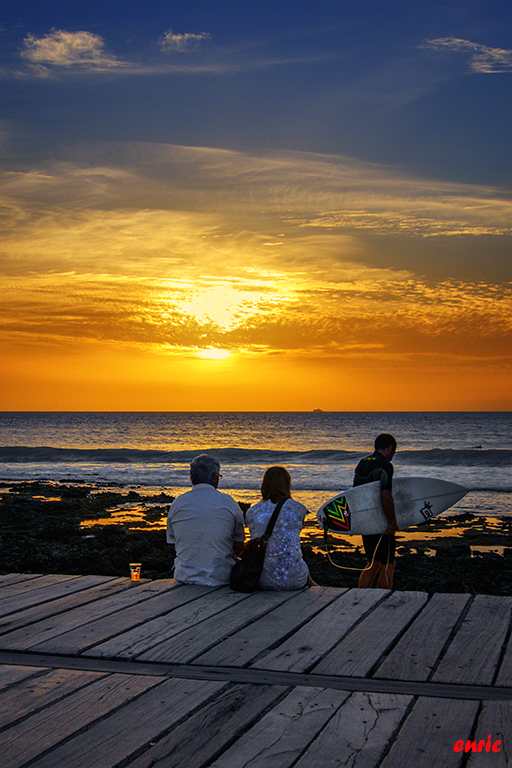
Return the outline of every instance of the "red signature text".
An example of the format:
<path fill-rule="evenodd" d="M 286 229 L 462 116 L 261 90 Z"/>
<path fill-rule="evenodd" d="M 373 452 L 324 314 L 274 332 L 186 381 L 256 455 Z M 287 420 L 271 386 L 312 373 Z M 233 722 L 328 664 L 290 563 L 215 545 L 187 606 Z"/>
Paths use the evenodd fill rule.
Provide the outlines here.
<path fill-rule="evenodd" d="M 480 752 L 482 751 L 498 753 L 501 749 L 501 740 L 492 741 L 492 737 L 490 734 L 487 739 L 475 741 L 467 740 L 468 741 L 461 740 L 457 741 L 454 746 L 454 752 Z"/>

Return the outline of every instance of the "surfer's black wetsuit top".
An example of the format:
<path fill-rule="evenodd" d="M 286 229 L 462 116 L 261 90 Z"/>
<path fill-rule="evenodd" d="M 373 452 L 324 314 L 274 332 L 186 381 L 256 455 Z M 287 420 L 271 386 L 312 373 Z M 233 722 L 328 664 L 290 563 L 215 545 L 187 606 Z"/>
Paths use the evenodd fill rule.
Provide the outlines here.
<path fill-rule="evenodd" d="M 394 467 L 380 452 L 376 451 L 371 455 L 366 457 L 360 461 L 356 468 L 355 472 L 353 485 L 357 486 L 371 482 L 380 481 L 381 485 L 381 490 L 392 490 L 392 480 Z"/>
<path fill-rule="evenodd" d="M 380 452 L 376 451 L 373 454 L 362 459 L 356 467 L 353 485 L 358 486 L 371 482 L 380 481 L 382 490 L 392 490 L 392 482 L 394 467 Z M 373 534 L 363 536 L 363 546 L 369 563 L 374 559 L 381 563 L 393 563 L 395 558 L 395 538 L 393 534 Z"/>

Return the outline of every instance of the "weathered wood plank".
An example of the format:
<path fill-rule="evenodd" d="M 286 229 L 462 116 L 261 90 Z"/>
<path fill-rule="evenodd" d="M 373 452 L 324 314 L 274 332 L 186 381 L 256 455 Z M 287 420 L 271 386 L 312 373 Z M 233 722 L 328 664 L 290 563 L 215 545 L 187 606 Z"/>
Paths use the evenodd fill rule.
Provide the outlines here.
<path fill-rule="evenodd" d="M 198 626 L 207 619 L 246 599 L 251 596 L 240 593 L 235 593 L 228 589 L 190 585 L 185 585 L 181 588 L 191 597 L 190 602 L 176 608 L 166 615 L 147 621 L 144 625 L 138 626 L 100 644 L 85 652 L 88 655 L 103 657 L 133 658 L 160 642 L 173 637 L 188 628 Z"/>
<path fill-rule="evenodd" d="M 161 582 L 154 582 L 156 589 L 160 584 L 164 594 L 156 594 L 150 599 L 136 603 L 114 613 L 100 617 L 41 642 L 35 642 L 29 647 L 34 651 L 52 653 L 68 653 L 77 654 L 125 633 L 138 626 L 146 626 L 147 622 L 161 617 L 165 620 L 176 609 L 189 604 L 195 599 L 205 596 L 205 589 L 211 592 L 211 588 L 199 586 L 176 589 L 165 589 L 165 585 Z"/>
<path fill-rule="evenodd" d="M 512 634 L 511 634 L 501 662 L 496 681 L 496 685 L 508 686 L 512 686 Z"/>
<path fill-rule="evenodd" d="M 315 765 L 324 768 L 339 768 L 339 766 L 350 766 L 350 768 L 374 768 L 379 764 L 385 750 L 392 741 L 397 728 L 403 719 L 412 700 L 410 696 L 382 694 L 366 694 L 359 692 L 352 695 L 343 706 L 338 709 L 326 726 L 293 768 L 310 768 Z M 404 766 L 416 767 L 415 763 L 403 763 Z M 439 765 L 434 762 L 430 767 Z"/>
<path fill-rule="evenodd" d="M 66 576 L 50 575 L 48 576 L 43 576 L 33 581 L 18 583 L 5 588 L 8 592 L 4 595 L 0 591 L 0 615 L 4 615 L 37 604 L 50 601 L 56 598 L 69 593 L 73 591 L 73 582 L 80 578 L 79 576 Z"/>
<path fill-rule="evenodd" d="M 129 579 L 123 578 L 110 579 L 97 583 L 92 582 L 90 587 L 54 600 L 50 603 L 38 604 L 0 618 L 0 634 L 13 630 L 25 625 L 38 621 L 99 599 L 131 588 L 131 583 Z"/>
<path fill-rule="evenodd" d="M 186 718 L 192 711 L 201 706 L 225 687 L 225 683 L 218 683 L 181 680 L 167 680 L 162 684 L 127 703 L 119 710 L 93 724 L 86 730 L 32 763 L 30 768 L 54 768 L 59 765 L 68 768 L 84 768 L 84 766 L 101 766 L 101 768 L 110 768 L 137 755 L 141 751 L 170 731 L 176 723 Z"/>
<path fill-rule="evenodd" d="M 313 688 L 297 687 L 286 698 L 273 708 L 257 723 L 240 737 L 229 749 L 216 759 L 210 768 L 290 768 L 350 695 L 346 692 Z M 321 762 L 315 759 L 307 767 L 322 766 Z M 174 764 L 163 764 L 157 768 L 174 768 Z"/>
<path fill-rule="evenodd" d="M 221 667 L 126 660 L 79 656 L 0 651 L 0 661 L 4 664 L 31 666 L 38 668 L 55 668 L 146 676 L 150 675 L 212 681 L 220 681 L 245 684 L 318 687 L 355 692 L 398 694 L 417 696 L 428 696 L 469 700 L 512 701 L 512 689 L 493 686 L 480 686 L 411 681 L 392 681 L 366 677 L 348 677 L 337 675 L 317 675 L 313 673 L 285 672 L 244 667 Z"/>
<path fill-rule="evenodd" d="M 91 672 L 79 672 L 71 670 L 47 670 L 46 672 L 39 670 L 36 677 L 32 668 L 32 676 L 2 694 L 2 706 L 0 710 L 0 728 L 11 725 L 27 717 L 35 710 L 39 710 L 75 691 L 105 676 L 105 673 Z"/>
<path fill-rule="evenodd" d="M 315 588 L 297 593 L 295 597 L 280 605 L 259 618 L 256 624 L 249 625 L 229 637 L 223 638 L 212 648 L 194 659 L 194 664 L 229 666 L 227 665 L 242 666 L 256 658 L 260 653 L 265 652 L 300 626 L 343 594 L 345 590 L 341 589 Z"/>
<path fill-rule="evenodd" d="M 471 750 L 467 768 L 510 768 L 512 764 L 512 702 L 484 702 L 478 721 L 475 733 L 471 741 L 476 742 L 475 749 L 482 749 L 475 752 Z M 492 750 L 494 745 L 496 751 Z"/>
<path fill-rule="evenodd" d="M 288 689 L 277 686 L 234 685 L 228 687 L 183 723 L 175 728 L 147 750 L 142 756 L 129 763 L 129 768 L 183 768 L 200 768 L 221 752 L 239 735 L 245 732 L 260 715 L 284 696 Z"/>
<path fill-rule="evenodd" d="M 493 680 L 511 619 L 512 609 L 512 597 L 502 597 L 483 595 L 477 595 L 464 620 L 432 678 L 433 681 L 479 684 L 491 684 Z"/>
<path fill-rule="evenodd" d="M 420 611 L 427 599 L 426 593 L 408 592 L 394 592 L 382 602 L 320 662 L 312 670 L 317 674 L 338 674 L 350 676 L 365 676 L 388 649 L 415 615 Z"/>
<path fill-rule="evenodd" d="M 455 741 L 469 738 L 478 712 L 480 702 L 430 698 L 425 697 L 418 700 L 401 728 L 389 753 L 382 763 L 381 768 L 400 768 L 407 765 L 416 768 L 433 768 L 433 766 L 445 768 L 455 768 L 461 765 L 462 754 L 454 752 Z"/>
<path fill-rule="evenodd" d="M 8 576 L 1 577 L 7 581 L 0 583 L 0 604 L 6 598 L 15 595 L 28 593 L 30 591 L 45 588 L 52 585 L 79 578 L 79 575 L 67 575 L 51 574 L 47 575 L 39 574 L 31 574 L 25 575 L 17 573 L 11 581 Z"/>
<path fill-rule="evenodd" d="M 413 623 L 373 676 L 388 679 L 417 680 L 427 680 L 462 612 L 470 599 L 470 595 L 458 594 L 444 594 L 438 593 L 433 596 Z"/>
<path fill-rule="evenodd" d="M 179 634 L 179 638 L 168 638 L 163 642 L 156 644 L 153 640 L 151 648 L 136 656 L 139 660 L 164 661 L 176 663 L 189 663 L 196 657 L 204 653 L 226 637 L 234 633 L 248 624 L 252 624 L 269 611 L 288 600 L 293 599 L 293 592 L 272 592 L 255 592 L 244 605 L 234 604 L 221 613 L 213 615 L 200 624 L 192 626 Z"/>
<path fill-rule="evenodd" d="M 7 688 L 16 683 L 27 678 L 40 674 L 44 668 L 36 668 L 28 666 L 1 664 L 0 667 L 0 692 L 3 692 Z"/>
<path fill-rule="evenodd" d="M 46 750 L 55 746 L 64 739 L 148 690 L 162 684 L 162 679 L 155 677 L 144 677 L 125 675 L 110 675 L 95 682 L 60 701 L 48 706 L 41 711 L 0 733 L 0 747 L 4 764 L 12 768 L 17 768 Z M 53 766 L 60 764 L 54 761 Z"/>
<path fill-rule="evenodd" d="M 324 655 L 337 645 L 350 628 L 378 603 L 383 597 L 383 591 L 370 589 L 361 590 L 354 589 L 332 602 L 278 647 L 270 651 L 249 666 L 269 670 L 303 672 L 307 670 L 320 660 Z"/>
<path fill-rule="evenodd" d="M 170 580 L 164 581 L 147 582 L 143 584 L 133 585 L 128 589 L 101 598 L 92 603 L 78 605 L 64 613 L 53 615 L 36 623 L 21 627 L 0 637 L 0 648 L 5 649 L 25 650 L 35 645 L 47 641 L 73 629 L 87 624 L 99 617 L 105 618 L 134 604 L 139 605 L 155 596 L 163 592 L 169 594 L 173 592 L 177 583 Z M 182 587 L 177 587 L 178 592 Z"/>
<path fill-rule="evenodd" d="M 25 582 L 34 579 L 40 578 L 43 574 L 25 574 L 12 573 L 0 575 L 0 591 L 3 595 L 3 589 L 7 586 L 19 582 Z"/>

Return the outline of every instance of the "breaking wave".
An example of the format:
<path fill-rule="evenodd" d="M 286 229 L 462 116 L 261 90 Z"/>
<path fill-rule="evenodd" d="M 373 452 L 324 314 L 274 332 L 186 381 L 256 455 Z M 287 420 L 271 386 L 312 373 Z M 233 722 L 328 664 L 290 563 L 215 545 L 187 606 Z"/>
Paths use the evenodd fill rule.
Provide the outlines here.
<path fill-rule="evenodd" d="M 214 455 L 221 463 L 270 465 L 275 464 L 336 465 L 356 464 L 366 453 L 336 450 L 289 451 L 260 449 L 218 448 L 173 451 L 114 448 L 88 449 L 60 448 L 49 447 L 5 446 L 0 448 L 0 463 L 52 463 L 83 464 L 88 463 L 129 464 L 133 463 L 164 464 L 188 464 L 198 453 L 208 453 Z M 449 449 L 437 449 L 399 452 L 394 459 L 395 465 L 436 466 L 510 467 L 512 463 L 512 450 L 483 450 L 476 448 L 463 450 Z"/>

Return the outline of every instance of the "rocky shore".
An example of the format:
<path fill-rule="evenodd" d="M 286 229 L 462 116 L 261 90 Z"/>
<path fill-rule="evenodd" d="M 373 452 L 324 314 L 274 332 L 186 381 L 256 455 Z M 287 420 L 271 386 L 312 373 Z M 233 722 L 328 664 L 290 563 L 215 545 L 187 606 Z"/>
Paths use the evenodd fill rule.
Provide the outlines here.
<path fill-rule="evenodd" d="M 39 573 L 94 574 L 128 576 L 130 562 L 142 562 L 142 577 L 154 579 L 172 577 L 172 561 L 162 524 L 172 497 L 165 494 L 149 497 L 133 491 L 115 490 L 96 491 L 89 486 L 67 483 L 30 483 L 0 484 L 0 573 Z M 466 514 L 458 517 L 433 519 L 421 527 L 421 536 L 412 529 L 399 535 L 394 587 L 398 590 L 503 595 L 512 595 L 512 519 L 489 519 Z M 312 527 L 306 529 L 303 546 L 304 555 L 314 580 L 321 585 L 351 587 L 357 586 L 358 571 L 364 567 L 365 559 L 358 544 L 331 541 L 333 566 L 326 552 L 321 533 Z M 126 507 L 143 510 L 137 520 L 117 522 Z"/>

